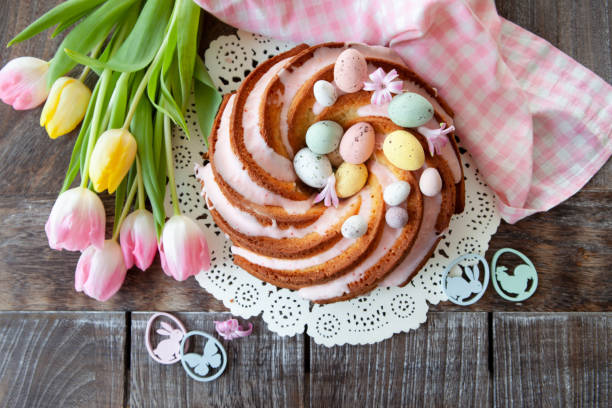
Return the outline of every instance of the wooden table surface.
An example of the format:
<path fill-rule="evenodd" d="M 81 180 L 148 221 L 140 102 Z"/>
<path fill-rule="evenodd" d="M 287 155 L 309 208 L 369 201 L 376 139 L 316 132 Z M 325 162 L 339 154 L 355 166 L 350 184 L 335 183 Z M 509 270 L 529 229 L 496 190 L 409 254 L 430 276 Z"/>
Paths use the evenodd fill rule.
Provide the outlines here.
<path fill-rule="evenodd" d="M 475 306 L 461 307 L 446 303 L 431 307 L 427 322 L 411 333 L 401 334 L 375 345 L 327 348 L 311 342 L 307 336 L 281 337 L 267 330 L 261 318 L 252 319 L 256 329 L 250 338 L 224 343 L 230 357 L 227 372 L 216 382 L 202 385 L 187 378 L 180 366 L 160 366 L 149 359 L 142 340 L 149 310 L 175 311 L 189 328 L 214 332 L 212 321 L 229 317 L 223 305 L 198 286 L 194 279 L 179 283 L 162 274 L 159 263 L 145 273 L 131 271 L 118 295 L 102 304 L 74 292 L 74 270 L 79 254 L 49 250 L 43 227 L 61 185 L 74 140 L 73 135 L 52 141 L 38 125 L 39 110 L 19 113 L 2 104 L 0 108 L 0 360 L 0 407 L 214 406 L 352 406 L 610 406 L 612 346 L 612 286 L 610 276 L 612 264 L 612 168 L 610 162 L 577 194 L 549 212 L 535 215 L 514 225 L 502 223 L 487 252 L 488 260 L 498 248 L 511 247 L 524 252 L 537 266 L 540 286 L 532 298 L 518 305 L 502 300 L 491 288 Z M 497 0 L 499 14 L 543 37 L 611 83 L 612 79 L 612 4 L 607 0 Z M 4 16 L 0 21 L 1 45 L 60 0 L 6 0 L 2 8 Z M 0 52 L 0 65 L 22 54 L 50 58 L 61 41 L 44 35 Z M 235 30 L 206 14 L 203 18 L 202 53 L 212 39 Z"/>

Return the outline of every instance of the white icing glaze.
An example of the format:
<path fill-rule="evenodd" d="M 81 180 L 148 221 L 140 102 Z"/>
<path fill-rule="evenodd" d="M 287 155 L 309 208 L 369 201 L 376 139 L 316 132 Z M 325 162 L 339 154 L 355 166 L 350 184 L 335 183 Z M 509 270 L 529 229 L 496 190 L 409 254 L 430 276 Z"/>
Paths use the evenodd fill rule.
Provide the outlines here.
<path fill-rule="evenodd" d="M 289 214 L 302 214 L 308 211 L 311 207 L 311 200 L 293 201 L 276 194 L 260 186 L 251 179 L 246 168 L 240 165 L 239 159 L 234 153 L 231 146 L 229 130 L 231 114 L 235 105 L 235 94 L 230 97 L 222 116 L 217 134 L 213 159 L 217 172 L 224 181 L 228 183 L 231 188 L 254 203 L 261 205 L 265 205 L 282 206 Z"/>
<path fill-rule="evenodd" d="M 284 91 L 282 97 L 282 105 L 280 117 L 280 131 L 283 144 L 291 157 L 294 153 L 288 139 L 288 112 L 292 101 L 303 84 L 319 71 L 335 63 L 337 57 L 346 47 L 334 48 L 321 47 L 315 50 L 312 57 L 302 65 L 292 70 L 288 70 L 282 69 L 278 72 L 278 76 L 284 86 Z M 400 64 L 404 63 L 396 52 L 381 46 L 370 46 L 360 43 L 350 43 L 349 47 L 354 48 L 360 52 L 367 58 L 385 59 Z M 337 96 L 345 94 L 336 86 Z"/>
<path fill-rule="evenodd" d="M 237 231 L 245 235 L 266 237 L 278 239 L 285 238 L 301 238 L 313 232 L 323 235 L 331 226 L 336 224 L 339 219 L 343 218 L 347 215 L 352 205 L 357 199 L 355 197 L 350 200 L 345 201 L 337 208 L 330 207 L 313 223 L 303 228 L 290 227 L 285 229 L 278 228 L 275 222 L 267 226 L 261 225 L 255 216 L 232 205 L 221 191 L 214 176 L 211 165 L 209 164 L 204 167 L 200 166 L 196 168 L 196 177 L 204 182 L 204 189 L 207 199 L 211 201 L 215 209 L 228 224 Z"/>
<path fill-rule="evenodd" d="M 245 103 L 242 122 L 244 142 L 247 150 L 253 157 L 256 163 L 269 174 L 276 179 L 284 181 L 295 181 L 297 177 L 293 169 L 292 161 L 274 151 L 265 141 L 260 131 L 260 106 L 265 100 L 263 95 L 267 87 L 277 73 L 289 59 L 285 59 L 277 63 L 264 74 L 259 80 L 249 94 Z"/>
<path fill-rule="evenodd" d="M 433 197 L 424 197 L 423 219 L 415 242 L 404 260 L 389 274 L 385 278 L 379 285 L 381 287 L 397 286 L 406 281 L 433 246 L 438 238 L 435 228 L 435 224 L 441 208 L 441 195 L 439 194 Z"/>
<path fill-rule="evenodd" d="M 298 294 L 304 298 L 312 301 L 330 299 L 344 295 L 350 291 L 349 286 L 352 282 L 356 282 L 360 279 L 366 271 L 378 263 L 401 235 L 404 230 L 391 228 L 385 224 L 383 228 L 382 234 L 377 246 L 357 267 L 350 272 L 334 280 L 322 284 L 305 287 L 298 290 Z M 399 180 L 385 167 L 375 162 L 371 166 L 371 170 L 376 176 L 383 188 Z"/>
<path fill-rule="evenodd" d="M 240 256 L 246 259 L 251 263 L 275 270 L 294 270 L 307 268 L 322 264 L 340 255 L 356 242 L 354 239 L 343 238 L 327 250 L 307 258 L 293 259 L 285 259 L 273 258 L 261 255 L 240 247 L 232 246 L 231 250 L 234 255 Z M 361 205 L 358 213 L 369 220 L 371 215 L 372 204 L 372 200 L 370 196 L 370 188 L 366 187 L 358 194 L 361 198 Z"/>

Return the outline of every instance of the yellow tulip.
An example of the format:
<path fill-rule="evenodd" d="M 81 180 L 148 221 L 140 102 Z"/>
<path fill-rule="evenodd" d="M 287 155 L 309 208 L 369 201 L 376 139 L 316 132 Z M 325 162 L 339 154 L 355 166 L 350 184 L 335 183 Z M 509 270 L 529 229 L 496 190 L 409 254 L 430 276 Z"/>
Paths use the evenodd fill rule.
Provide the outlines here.
<path fill-rule="evenodd" d="M 121 182 L 133 164 L 136 155 L 137 147 L 137 143 L 133 135 L 128 131 L 124 129 L 112 129 L 103 133 L 97 141 L 90 158 L 89 174 L 95 190 L 99 193 L 107 188 L 109 193 L 113 193 Z"/>
<path fill-rule="evenodd" d="M 40 125 L 45 127 L 49 137 L 53 139 L 66 134 L 73 130 L 82 120 L 85 115 L 91 96 L 91 92 L 81 81 L 68 77 L 62 77 L 54 82 L 41 114 Z"/>

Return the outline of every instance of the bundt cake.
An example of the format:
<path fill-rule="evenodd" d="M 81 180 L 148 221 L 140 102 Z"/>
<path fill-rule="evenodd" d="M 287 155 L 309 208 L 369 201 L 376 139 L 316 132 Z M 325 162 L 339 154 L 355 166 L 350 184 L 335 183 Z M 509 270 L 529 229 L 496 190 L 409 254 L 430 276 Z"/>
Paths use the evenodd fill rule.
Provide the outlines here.
<path fill-rule="evenodd" d="M 215 221 L 231 240 L 234 262 L 256 277 L 280 287 L 298 290 L 303 297 L 317 303 L 327 303 L 348 299 L 368 292 L 378 286 L 406 285 L 432 254 L 452 215 L 464 209 L 464 182 L 458 149 L 454 139 L 453 112 L 432 88 L 406 66 L 399 56 L 388 48 L 354 43 L 327 43 L 311 47 L 300 45 L 261 64 L 245 79 L 235 94 L 225 96 L 216 118 L 209 140 L 208 165 L 196 167 L 196 175 L 203 185 L 202 195 Z"/>

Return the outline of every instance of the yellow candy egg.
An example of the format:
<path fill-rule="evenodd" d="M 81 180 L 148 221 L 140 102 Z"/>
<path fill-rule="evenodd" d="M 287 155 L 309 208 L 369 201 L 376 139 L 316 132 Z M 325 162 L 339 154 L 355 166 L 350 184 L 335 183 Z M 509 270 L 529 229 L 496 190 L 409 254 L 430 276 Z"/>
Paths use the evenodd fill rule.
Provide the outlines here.
<path fill-rule="evenodd" d="M 409 132 L 404 130 L 397 130 L 387 135 L 383 143 L 383 151 L 386 157 L 392 164 L 401 169 L 411 171 L 417 170 L 422 167 L 425 161 L 425 153 L 420 143 L 416 137 Z"/>
<path fill-rule="evenodd" d="M 338 167 L 335 174 L 336 180 L 336 192 L 339 198 L 344 198 L 349 197 L 355 194 L 361 190 L 367 181 L 368 175 L 367 167 L 363 164 L 359 164 L 357 165 L 345 162 Z"/>

